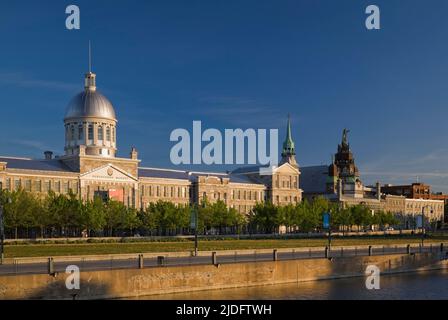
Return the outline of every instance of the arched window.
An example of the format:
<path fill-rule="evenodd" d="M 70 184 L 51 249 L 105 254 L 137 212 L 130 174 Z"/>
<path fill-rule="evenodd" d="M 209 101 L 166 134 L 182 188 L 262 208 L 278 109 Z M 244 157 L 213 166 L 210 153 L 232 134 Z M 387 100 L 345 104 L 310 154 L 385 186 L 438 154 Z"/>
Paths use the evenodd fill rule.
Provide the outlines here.
<path fill-rule="evenodd" d="M 78 140 L 83 140 L 84 136 L 83 127 L 83 125 L 79 125 L 78 128 Z"/>
<path fill-rule="evenodd" d="M 93 140 L 93 125 L 91 124 L 89 124 L 88 129 L 88 138 L 89 140 Z"/>
<path fill-rule="evenodd" d="M 108 141 L 112 140 L 111 139 L 110 132 L 111 134 L 110 130 L 110 127 L 107 127 L 106 130 L 106 140 Z"/>
<path fill-rule="evenodd" d="M 98 128 L 98 140 L 103 140 L 103 128 L 104 127 L 100 126 Z"/>
<path fill-rule="evenodd" d="M 70 139 L 73 140 L 75 139 L 75 129 L 73 125 L 70 127 Z"/>

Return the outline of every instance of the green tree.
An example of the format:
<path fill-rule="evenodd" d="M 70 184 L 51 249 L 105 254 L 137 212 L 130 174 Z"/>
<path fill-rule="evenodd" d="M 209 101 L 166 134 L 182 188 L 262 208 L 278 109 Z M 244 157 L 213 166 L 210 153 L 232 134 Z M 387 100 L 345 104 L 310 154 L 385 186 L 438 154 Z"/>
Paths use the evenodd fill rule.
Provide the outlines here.
<path fill-rule="evenodd" d="M 21 227 L 25 228 L 29 228 L 34 225 L 33 220 L 34 220 L 35 212 L 37 209 L 38 203 L 35 197 L 29 193 L 21 189 L 11 192 L 7 191 L 2 192 L 1 200 L 4 207 L 4 219 L 5 227 L 14 231 L 14 236 L 17 240 L 18 234 L 18 229 Z"/>
<path fill-rule="evenodd" d="M 358 226 L 358 232 L 362 226 L 364 229 L 366 226 L 371 225 L 372 215 L 371 210 L 367 207 L 366 206 L 361 204 L 362 205 L 356 205 L 351 207 L 351 213 L 353 217 L 353 221 L 354 225 Z"/>
<path fill-rule="evenodd" d="M 105 207 L 105 227 L 108 231 L 108 236 L 113 236 L 114 234 L 114 230 L 120 228 L 122 224 L 123 216 L 126 215 L 126 206 L 121 202 L 113 200 L 109 200 L 111 201 L 108 201 Z"/>
<path fill-rule="evenodd" d="M 250 216 L 250 223 L 254 226 L 256 230 L 260 230 L 266 233 L 274 233 L 279 226 L 280 217 L 279 219 L 279 207 L 274 205 L 268 201 L 264 203 L 257 203 L 252 210 Z"/>
<path fill-rule="evenodd" d="M 80 220 L 82 228 L 86 230 L 89 236 L 91 235 L 91 231 L 99 231 L 103 230 L 106 225 L 106 205 L 100 197 L 95 197 L 93 201 L 87 201 L 84 206 L 79 200 L 73 199 L 72 200 L 71 206 L 78 206 L 80 211 L 81 218 Z"/>

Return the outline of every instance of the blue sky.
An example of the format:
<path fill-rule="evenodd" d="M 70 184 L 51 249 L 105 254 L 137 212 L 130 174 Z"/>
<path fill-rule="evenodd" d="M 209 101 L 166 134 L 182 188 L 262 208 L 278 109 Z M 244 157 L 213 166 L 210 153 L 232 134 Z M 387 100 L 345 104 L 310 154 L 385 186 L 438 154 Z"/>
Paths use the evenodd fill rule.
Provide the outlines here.
<path fill-rule="evenodd" d="M 365 182 L 405 183 L 419 180 L 433 184 L 435 191 L 448 191 L 448 153 L 446 125 L 448 117 L 448 18 L 448 2 L 444 0 L 420 1 L 305 0 L 285 1 L 236 0 L 168 1 L 18 1 L 0 3 L 0 94 L 2 98 L 0 122 L 0 155 L 39 157 L 48 149 L 62 155 L 64 142 L 63 117 L 66 104 L 83 86 L 83 76 L 87 69 L 87 44 L 90 39 L 93 45 L 93 66 L 99 90 L 113 102 L 119 119 L 118 139 L 119 155 L 127 157 L 131 146 L 137 146 L 144 166 L 171 167 L 169 135 L 174 128 L 191 128 L 193 120 L 202 120 L 204 127 L 223 128 L 279 128 L 282 141 L 287 114 L 291 112 L 298 159 L 301 166 L 328 163 L 345 127 L 350 129 L 350 141 Z M 81 31 L 65 30 L 65 7 L 76 3 L 81 9 Z M 367 31 L 364 25 L 366 6 L 377 4 L 381 11 L 381 31 Z"/>

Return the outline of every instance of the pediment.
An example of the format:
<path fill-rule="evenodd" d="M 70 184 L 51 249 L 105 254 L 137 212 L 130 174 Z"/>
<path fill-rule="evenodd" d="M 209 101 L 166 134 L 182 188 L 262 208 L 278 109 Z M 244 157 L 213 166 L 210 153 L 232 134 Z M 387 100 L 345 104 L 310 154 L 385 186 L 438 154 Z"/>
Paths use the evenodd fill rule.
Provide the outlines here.
<path fill-rule="evenodd" d="M 86 180 L 94 180 L 114 182 L 136 182 L 139 180 L 125 171 L 111 164 L 109 164 L 92 170 L 83 174 L 80 178 Z"/>
<path fill-rule="evenodd" d="M 285 163 L 276 168 L 274 172 L 277 173 L 285 174 L 296 175 L 300 173 L 298 169 L 288 163 Z"/>

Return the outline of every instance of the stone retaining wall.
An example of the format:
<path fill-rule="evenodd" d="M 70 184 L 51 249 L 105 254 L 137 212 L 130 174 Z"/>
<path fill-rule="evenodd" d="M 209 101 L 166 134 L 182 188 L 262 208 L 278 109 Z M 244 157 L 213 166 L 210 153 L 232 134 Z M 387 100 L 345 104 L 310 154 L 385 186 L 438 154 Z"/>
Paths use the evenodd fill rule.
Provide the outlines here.
<path fill-rule="evenodd" d="M 368 265 L 375 265 L 379 267 L 382 273 L 395 273 L 447 268 L 447 260 L 442 260 L 441 253 L 422 253 L 424 254 L 352 257 L 325 259 L 308 259 L 281 261 L 240 263 L 230 264 L 164 267 L 140 269 L 130 269 L 81 272 L 81 283 L 80 290 L 67 290 L 65 283 L 67 274 L 59 274 L 55 276 L 45 275 L 24 275 L 0 276 L 0 299 L 72 299 L 75 294 L 77 299 L 103 299 L 132 297 L 181 292 L 279 284 L 348 277 L 363 276 Z"/>

